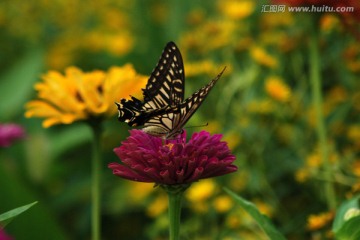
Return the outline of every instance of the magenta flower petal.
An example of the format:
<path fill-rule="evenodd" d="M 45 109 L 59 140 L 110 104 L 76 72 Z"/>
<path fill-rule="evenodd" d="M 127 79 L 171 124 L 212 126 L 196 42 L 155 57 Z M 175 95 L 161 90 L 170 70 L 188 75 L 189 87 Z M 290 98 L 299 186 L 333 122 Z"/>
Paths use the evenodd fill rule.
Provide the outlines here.
<path fill-rule="evenodd" d="M 193 134 L 190 140 L 186 143 L 186 133 L 184 132 L 178 139 L 170 140 L 164 140 L 161 138 L 152 136 L 140 130 L 130 130 L 130 136 L 123 142 L 121 146 L 114 149 L 115 154 L 121 159 L 122 163 L 111 163 L 107 166 L 113 170 L 113 174 L 126 179 L 142 182 L 152 182 L 163 185 L 186 184 L 205 178 L 219 176 L 233 172 L 237 170 L 236 166 L 232 164 L 235 160 L 235 156 L 231 154 L 226 142 L 221 142 L 222 134 L 209 135 L 210 133 L 203 131 Z"/>
<path fill-rule="evenodd" d="M 0 124 L 0 147 L 8 147 L 16 140 L 21 139 L 25 137 L 25 132 L 23 128 L 19 125 L 15 124 Z"/>
<path fill-rule="evenodd" d="M 6 234 L 4 230 L 3 230 L 1 226 L 0 227 L 0 240 L 12 240 L 13 238 Z"/>

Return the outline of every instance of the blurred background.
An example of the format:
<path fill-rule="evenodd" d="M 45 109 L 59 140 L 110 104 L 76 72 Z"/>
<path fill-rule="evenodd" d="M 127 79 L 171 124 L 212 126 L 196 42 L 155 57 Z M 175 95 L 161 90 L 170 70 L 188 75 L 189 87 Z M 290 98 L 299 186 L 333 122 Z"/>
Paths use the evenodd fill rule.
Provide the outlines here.
<path fill-rule="evenodd" d="M 171 40 L 177 44 L 185 59 L 186 97 L 210 81 L 226 66 L 226 71 L 207 99 L 187 125 L 194 126 L 209 124 L 204 130 L 222 134 L 237 158 L 238 171 L 230 175 L 196 182 L 186 193 L 182 218 L 183 239 L 266 239 L 256 224 L 221 188 L 225 186 L 252 202 L 290 239 L 331 239 L 330 229 L 333 212 L 329 211 L 324 190 L 324 168 L 317 135 L 316 115 L 312 97 L 312 84 L 309 77 L 311 28 L 318 34 L 317 46 L 320 53 L 322 108 L 324 113 L 327 151 L 332 170 L 332 179 L 338 203 L 360 190 L 360 59 L 359 26 L 357 20 L 330 13 L 316 13 L 264 12 L 264 6 L 275 4 L 268 1 L 242 0 L 202 1 L 109 0 L 99 1 L 66 0 L 0 1 L 0 123 L 18 123 L 26 130 L 26 137 L 9 147 L 0 149 L 0 213 L 34 201 L 40 202 L 8 225 L 5 230 L 15 239 L 90 239 L 90 188 L 91 130 L 80 121 L 69 125 L 57 125 L 46 129 L 42 128 L 42 119 L 24 117 L 25 103 L 36 98 L 34 84 L 41 81 L 41 76 L 51 69 L 63 74 L 66 67 L 75 65 L 84 71 L 107 70 L 111 67 L 132 63 L 138 73 L 149 75 L 155 66 L 166 43 Z M 128 135 L 129 126 L 118 121 L 115 115 L 103 122 L 105 129 L 102 144 L 103 162 L 102 215 L 103 239 L 167 239 L 167 199 L 165 193 L 151 184 L 130 182 L 113 176 L 107 164 L 118 160 L 113 151 Z M 188 132 L 199 131 L 203 128 L 189 128 Z"/>

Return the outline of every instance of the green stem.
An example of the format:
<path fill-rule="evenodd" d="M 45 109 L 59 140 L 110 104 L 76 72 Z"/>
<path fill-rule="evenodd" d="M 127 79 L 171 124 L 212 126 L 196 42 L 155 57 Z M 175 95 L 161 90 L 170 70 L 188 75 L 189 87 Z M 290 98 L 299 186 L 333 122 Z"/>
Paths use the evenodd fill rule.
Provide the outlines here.
<path fill-rule="evenodd" d="M 100 125 L 92 125 L 93 134 L 92 153 L 92 175 L 91 198 L 91 220 L 92 236 L 92 240 L 101 240 L 101 223 L 100 219 L 101 207 L 100 203 L 101 201 L 101 194 L 100 190 L 101 178 L 101 157 L 100 144 L 101 130 Z"/>
<path fill-rule="evenodd" d="M 168 200 L 169 206 L 168 205 L 169 213 L 169 240 L 179 240 L 180 230 L 181 205 L 182 198 L 184 191 L 191 185 L 189 184 L 183 184 L 179 185 L 159 185 L 167 192 L 168 196 Z"/>
<path fill-rule="evenodd" d="M 180 225 L 181 209 L 182 192 L 178 193 L 169 193 L 168 191 L 169 205 L 169 233 L 170 237 L 168 238 L 171 240 L 178 240 L 179 238 Z"/>
<path fill-rule="evenodd" d="M 335 192 L 332 179 L 333 177 L 332 166 L 329 160 L 327 145 L 327 140 L 325 123 L 323 111 L 322 112 L 323 99 L 321 89 L 321 79 L 320 56 L 318 46 L 318 38 L 316 30 L 314 30 L 310 41 L 310 79 L 312 86 L 313 104 L 315 108 L 316 118 L 316 130 L 319 141 L 321 156 L 324 166 L 326 182 L 325 180 L 325 187 L 324 185 L 326 199 L 329 209 L 335 209 L 336 205 L 336 199 Z"/>

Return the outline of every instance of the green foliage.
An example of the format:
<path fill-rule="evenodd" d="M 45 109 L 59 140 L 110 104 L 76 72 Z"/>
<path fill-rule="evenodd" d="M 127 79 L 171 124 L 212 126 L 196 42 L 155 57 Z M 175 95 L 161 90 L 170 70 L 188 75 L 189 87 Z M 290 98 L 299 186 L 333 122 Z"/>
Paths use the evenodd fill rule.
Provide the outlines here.
<path fill-rule="evenodd" d="M 277 230 L 276 229 L 268 217 L 260 213 L 256 206 L 252 203 L 237 195 L 233 192 L 228 189 L 223 189 L 233 198 L 234 198 L 239 205 L 246 210 L 247 213 L 252 217 L 271 240 L 285 240 L 286 238 Z"/>
<path fill-rule="evenodd" d="M 0 214 L 0 224 L 3 228 L 4 227 L 8 224 L 16 217 L 22 213 L 26 211 L 34 205 L 38 203 L 37 202 L 33 202 L 33 203 L 28 204 L 11 210 L 7 212 Z"/>
<path fill-rule="evenodd" d="M 360 232 L 359 228 L 360 222 L 360 204 L 359 202 L 360 196 L 356 196 L 342 203 L 338 209 L 334 221 L 333 226 L 333 230 L 337 239 L 342 240 L 354 240 L 360 238 Z"/>

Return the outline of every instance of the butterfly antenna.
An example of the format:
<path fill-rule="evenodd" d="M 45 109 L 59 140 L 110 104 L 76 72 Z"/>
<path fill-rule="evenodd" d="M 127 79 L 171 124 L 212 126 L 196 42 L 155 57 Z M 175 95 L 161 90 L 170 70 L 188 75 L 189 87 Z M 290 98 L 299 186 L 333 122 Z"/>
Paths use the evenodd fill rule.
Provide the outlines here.
<path fill-rule="evenodd" d="M 209 125 L 207 122 L 206 124 L 194 126 L 191 126 L 183 127 L 187 129 L 190 128 L 204 127 L 208 126 Z"/>

